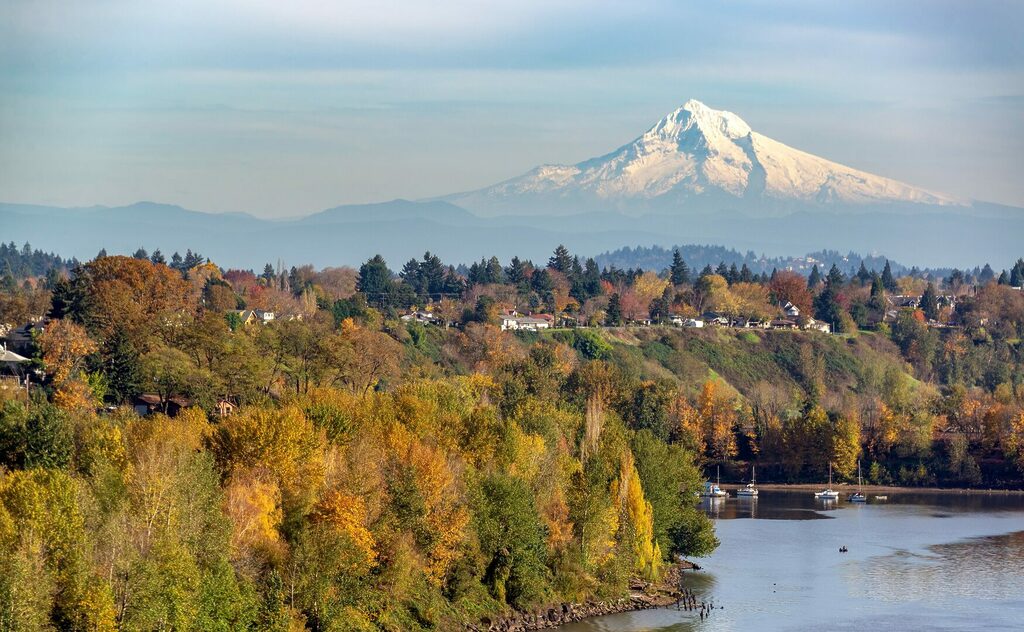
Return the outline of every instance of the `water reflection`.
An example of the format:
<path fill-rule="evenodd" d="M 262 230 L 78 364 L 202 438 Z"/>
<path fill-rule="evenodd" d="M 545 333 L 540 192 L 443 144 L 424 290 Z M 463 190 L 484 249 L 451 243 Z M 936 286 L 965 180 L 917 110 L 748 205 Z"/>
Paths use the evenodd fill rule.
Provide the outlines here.
<path fill-rule="evenodd" d="M 951 597 L 993 600 L 1024 597 L 1024 575 L 1020 572 L 1024 559 L 1024 530 L 1004 535 L 972 538 L 961 541 L 929 546 L 922 553 L 901 549 L 889 554 L 852 562 L 844 567 L 843 574 L 854 596 L 891 601 L 919 600 L 944 602 Z"/>
<path fill-rule="evenodd" d="M 1024 616 L 1024 496 L 888 492 L 886 502 L 870 496 L 867 504 L 816 501 L 811 492 L 762 491 L 757 499 L 706 499 L 699 504 L 715 521 L 721 547 L 701 564 L 705 570 L 685 573 L 686 584 L 702 599 L 725 607 L 702 621 L 697 613 L 664 609 L 610 616 L 564 627 L 567 632 L 619 631 L 623 632 L 771 630 L 901 630 L 1020 629 Z M 838 551 L 848 545 L 849 553 Z"/>

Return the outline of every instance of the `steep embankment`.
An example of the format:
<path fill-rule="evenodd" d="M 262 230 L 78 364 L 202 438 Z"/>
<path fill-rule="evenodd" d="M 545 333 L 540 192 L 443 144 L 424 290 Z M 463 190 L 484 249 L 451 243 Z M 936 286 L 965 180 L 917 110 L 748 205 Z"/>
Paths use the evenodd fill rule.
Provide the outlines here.
<path fill-rule="evenodd" d="M 855 337 L 833 336 L 812 332 L 717 329 L 681 329 L 657 328 L 608 330 L 605 335 L 613 345 L 612 360 L 639 377 L 650 379 L 670 379 L 695 389 L 708 377 L 718 377 L 743 396 L 748 396 L 761 385 L 770 384 L 775 388 L 807 395 L 813 393 L 835 397 L 865 395 L 875 391 L 886 374 L 895 371 L 910 375 L 910 368 L 901 357 L 897 348 L 887 338 L 865 332 Z"/>

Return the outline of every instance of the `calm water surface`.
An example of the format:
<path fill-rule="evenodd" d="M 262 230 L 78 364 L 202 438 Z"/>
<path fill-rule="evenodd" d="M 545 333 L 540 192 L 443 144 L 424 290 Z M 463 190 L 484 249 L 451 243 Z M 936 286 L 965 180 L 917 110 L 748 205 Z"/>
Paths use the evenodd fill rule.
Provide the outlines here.
<path fill-rule="evenodd" d="M 888 501 L 875 501 L 870 495 L 868 505 L 816 501 L 810 492 L 762 492 L 759 499 L 704 500 L 703 508 L 714 518 L 721 545 L 711 557 L 698 561 L 706 570 L 686 573 L 684 581 L 706 601 L 713 601 L 716 611 L 702 622 L 698 613 L 663 609 L 604 617 L 558 628 L 565 632 L 643 631 L 842 630 L 1024 630 L 1024 496 L 888 493 Z M 837 552 L 845 544 L 850 553 Z"/>

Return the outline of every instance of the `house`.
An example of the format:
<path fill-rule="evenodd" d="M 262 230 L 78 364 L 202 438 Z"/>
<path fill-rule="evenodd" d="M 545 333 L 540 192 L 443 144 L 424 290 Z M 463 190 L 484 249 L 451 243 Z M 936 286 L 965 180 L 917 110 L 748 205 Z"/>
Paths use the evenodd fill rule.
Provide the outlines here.
<path fill-rule="evenodd" d="M 232 415 L 235 411 L 236 407 L 235 404 L 225 399 L 220 399 L 215 406 L 215 414 L 219 417 L 226 417 Z"/>
<path fill-rule="evenodd" d="M 920 304 L 920 296 L 908 295 L 893 295 L 886 298 L 890 305 L 899 308 L 918 308 Z"/>
<path fill-rule="evenodd" d="M 819 331 L 825 333 L 831 333 L 831 326 L 829 323 L 809 318 L 803 325 L 802 329 Z"/>
<path fill-rule="evenodd" d="M 770 328 L 777 330 L 794 330 L 798 329 L 798 324 L 794 321 L 787 319 L 775 319 L 770 322 Z"/>
<path fill-rule="evenodd" d="M 682 325 L 683 327 L 694 328 L 702 328 L 706 325 L 703 320 L 691 318 L 683 320 Z"/>
<path fill-rule="evenodd" d="M 150 393 L 137 395 L 133 402 L 133 407 L 136 413 L 141 416 L 147 416 L 156 413 L 160 413 L 165 411 L 168 416 L 173 417 L 177 416 L 181 410 L 194 404 L 187 398 L 180 396 L 171 396 L 165 402 L 159 395 Z"/>
<path fill-rule="evenodd" d="M 4 345 L 7 350 L 15 352 L 21 355 L 32 355 L 34 346 L 33 339 L 33 334 L 37 332 L 42 332 L 46 321 L 40 320 L 9 329 L 4 336 Z"/>
<path fill-rule="evenodd" d="M 256 309 L 254 310 L 233 310 L 233 313 L 238 315 L 243 325 L 247 326 L 251 324 L 266 324 L 274 320 L 276 316 L 274 312 Z"/>
<path fill-rule="evenodd" d="M 521 316 L 514 313 L 501 316 L 501 331 L 512 330 L 536 331 L 551 328 L 551 322 L 546 315 L 528 316 Z"/>
<path fill-rule="evenodd" d="M 20 383 L 20 379 L 24 376 L 29 367 L 30 360 L 23 356 L 7 349 L 6 344 L 0 345 L 0 375 L 11 377 L 8 381 L 17 388 Z"/>
<path fill-rule="evenodd" d="M 400 316 L 400 320 L 404 322 L 417 322 L 423 324 L 436 324 L 439 320 L 435 315 L 430 312 L 419 310 Z"/>
<path fill-rule="evenodd" d="M 786 315 L 788 319 L 795 319 L 800 316 L 800 312 L 799 308 L 790 302 L 788 302 L 784 305 L 783 310 Z"/>

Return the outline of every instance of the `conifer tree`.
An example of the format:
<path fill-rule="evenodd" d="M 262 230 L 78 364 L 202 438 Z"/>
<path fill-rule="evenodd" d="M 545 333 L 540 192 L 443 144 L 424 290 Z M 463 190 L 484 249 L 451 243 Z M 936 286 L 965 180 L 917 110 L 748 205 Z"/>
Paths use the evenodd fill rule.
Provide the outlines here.
<path fill-rule="evenodd" d="M 882 284 L 887 291 L 892 292 L 896 292 L 898 288 L 897 284 L 892 272 L 890 263 L 887 259 L 881 276 Z"/>
<path fill-rule="evenodd" d="M 687 265 L 683 259 L 678 249 L 674 249 L 673 258 L 670 270 L 670 280 L 673 285 L 677 286 L 689 282 L 690 278 L 690 271 Z"/>

